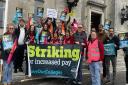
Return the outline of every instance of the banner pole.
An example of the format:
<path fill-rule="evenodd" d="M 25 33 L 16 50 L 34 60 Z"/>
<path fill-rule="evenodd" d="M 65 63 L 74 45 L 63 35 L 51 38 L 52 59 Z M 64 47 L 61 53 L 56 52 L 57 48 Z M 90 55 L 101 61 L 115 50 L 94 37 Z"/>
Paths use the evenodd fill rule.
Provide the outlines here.
<path fill-rule="evenodd" d="M 28 61 L 28 76 L 31 77 L 31 68 L 29 55 L 29 51 L 28 44 L 27 45 L 27 49 Z"/>
<path fill-rule="evenodd" d="M 77 78 L 79 66 L 80 66 L 81 57 L 81 53 L 80 56 L 77 67 L 76 71 L 75 80 Z"/>
<path fill-rule="evenodd" d="M 8 12 L 8 6 L 9 0 L 6 0 L 5 3 L 5 10 L 4 17 L 5 15 L 4 20 L 4 26 L 3 35 L 6 31 L 7 24 Z"/>

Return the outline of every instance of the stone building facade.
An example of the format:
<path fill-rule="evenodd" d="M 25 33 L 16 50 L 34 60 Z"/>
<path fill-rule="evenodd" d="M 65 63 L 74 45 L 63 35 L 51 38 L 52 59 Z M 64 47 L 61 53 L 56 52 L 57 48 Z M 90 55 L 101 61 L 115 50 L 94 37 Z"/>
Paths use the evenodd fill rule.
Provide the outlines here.
<path fill-rule="evenodd" d="M 126 5 L 128 5 L 128 0 L 79 0 L 78 4 L 77 6 L 73 8 L 73 10 L 75 14 L 76 15 L 71 17 L 73 18 L 71 19 L 76 18 L 80 23 L 84 24 L 85 27 L 88 33 L 89 33 L 92 26 L 96 27 L 97 29 L 98 24 L 102 24 L 104 25 L 106 19 L 111 20 L 111 27 L 114 27 L 115 31 L 115 32 L 119 33 L 120 32 L 127 32 L 128 28 L 128 25 L 127 20 L 125 21 L 123 25 L 121 25 L 121 19 L 120 15 L 121 13 L 121 9 Z M 67 0 L 9 0 L 8 9 L 9 7 L 8 14 L 8 22 L 11 22 L 16 12 L 16 7 L 22 8 L 23 10 L 23 15 L 24 19 L 27 19 L 28 15 L 28 13 L 36 13 L 37 7 L 41 7 L 44 8 L 44 16 L 42 17 L 46 17 L 47 8 L 52 8 L 58 10 L 58 18 L 60 15 L 61 11 L 63 11 L 67 4 L 66 3 Z"/>
<path fill-rule="evenodd" d="M 4 19 L 5 7 L 5 0 L 0 0 L 0 34 L 2 34 L 2 32 L 4 24 Z"/>

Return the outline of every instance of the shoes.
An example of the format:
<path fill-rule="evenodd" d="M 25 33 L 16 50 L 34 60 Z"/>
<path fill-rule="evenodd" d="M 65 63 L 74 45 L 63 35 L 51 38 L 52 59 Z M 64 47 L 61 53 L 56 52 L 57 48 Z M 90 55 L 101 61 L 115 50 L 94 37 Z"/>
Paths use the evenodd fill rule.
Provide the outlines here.
<path fill-rule="evenodd" d="M 2 84 L 5 85 L 7 85 L 7 83 Z"/>
<path fill-rule="evenodd" d="M 17 69 L 14 69 L 14 73 L 17 73 Z"/>
<path fill-rule="evenodd" d="M 108 84 L 112 82 L 110 80 L 106 80 L 105 83 L 106 84 Z"/>
<path fill-rule="evenodd" d="M 77 85 L 82 85 L 82 82 L 77 82 Z"/>
<path fill-rule="evenodd" d="M 79 82 L 73 81 L 73 84 L 71 85 L 82 85 L 82 82 Z"/>
<path fill-rule="evenodd" d="M 23 72 L 23 69 L 21 68 L 19 68 L 19 72 Z"/>

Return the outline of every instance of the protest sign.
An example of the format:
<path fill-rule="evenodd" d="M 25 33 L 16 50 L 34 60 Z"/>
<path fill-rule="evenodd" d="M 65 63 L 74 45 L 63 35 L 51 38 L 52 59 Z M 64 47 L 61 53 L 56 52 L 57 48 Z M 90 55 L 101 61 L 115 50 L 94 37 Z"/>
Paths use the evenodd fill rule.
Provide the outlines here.
<path fill-rule="evenodd" d="M 106 18 L 105 23 L 103 28 L 106 30 L 110 30 L 109 29 L 111 25 L 111 21 L 107 19 Z"/>
<path fill-rule="evenodd" d="M 120 42 L 120 46 L 119 47 L 121 48 L 128 47 L 128 33 L 120 33 L 119 36 Z"/>
<path fill-rule="evenodd" d="M 104 55 L 115 55 L 115 47 L 114 43 L 109 43 L 111 44 L 105 44 L 104 47 Z"/>
<path fill-rule="evenodd" d="M 16 11 L 16 15 L 18 18 L 22 18 L 23 16 L 23 12 L 22 8 L 18 8 L 17 6 Z"/>
<path fill-rule="evenodd" d="M 58 13 L 56 9 L 49 9 L 48 7 L 47 12 L 47 17 L 52 18 L 57 18 L 57 15 Z"/>
<path fill-rule="evenodd" d="M 120 48 L 128 47 L 128 40 L 121 40 L 120 43 Z"/>
<path fill-rule="evenodd" d="M 69 78 L 75 79 L 77 76 L 78 69 L 80 61 L 81 56 L 80 55 L 80 46 L 78 45 L 62 45 L 64 46 L 56 45 L 42 45 L 38 44 L 40 45 L 33 44 L 35 45 L 30 44 L 29 46 L 28 44 L 28 53 L 30 61 L 29 61 L 30 63 L 31 71 L 30 71 L 32 76 L 39 76 L 50 77 Z"/>
<path fill-rule="evenodd" d="M 13 45 L 13 40 L 11 35 L 3 35 L 2 38 L 3 49 L 6 50 L 11 49 Z"/>
<path fill-rule="evenodd" d="M 38 7 L 37 10 L 37 16 L 39 17 L 43 17 L 44 9 L 45 8 Z"/>

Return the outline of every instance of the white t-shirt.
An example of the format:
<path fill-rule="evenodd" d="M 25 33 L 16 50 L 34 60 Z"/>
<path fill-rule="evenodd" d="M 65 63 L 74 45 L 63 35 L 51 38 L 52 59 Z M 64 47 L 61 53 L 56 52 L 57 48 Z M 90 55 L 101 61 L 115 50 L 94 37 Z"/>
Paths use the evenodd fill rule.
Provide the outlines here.
<path fill-rule="evenodd" d="M 19 45 L 23 45 L 24 43 L 25 33 L 25 29 L 24 28 L 20 28 L 20 33 L 19 37 L 18 42 Z"/>

